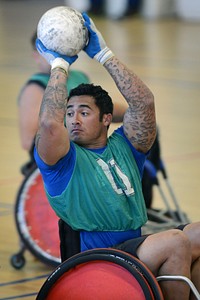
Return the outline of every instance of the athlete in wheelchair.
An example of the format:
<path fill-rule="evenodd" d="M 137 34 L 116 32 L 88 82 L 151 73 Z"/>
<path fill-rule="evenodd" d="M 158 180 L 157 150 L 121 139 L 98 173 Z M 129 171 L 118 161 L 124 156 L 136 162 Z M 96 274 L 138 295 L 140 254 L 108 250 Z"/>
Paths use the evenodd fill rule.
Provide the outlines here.
<path fill-rule="evenodd" d="M 146 85 L 118 59 L 106 45 L 101 35 L 89 17 L 84 15 L 86 25 L 89 31 L 89 42 L 84 50 L 88 56 L 100 62 L 111 76 L 127 102 L 129 107 L 124 116 L 123 126 L 117 130 L 108 138 L 108 129 L 112 119 L 112 101 L 107 92 L 99 86 L 89 85 L 82 85 L 72 90 L 68 97 L 65 84 L 69 67 L 76 60 L 78 56 L 70 57 L 62 56 L 45 48 L 41 41 L 37 40 L 37 49 L 52 66 L 50 79 L 41 106 L 39 121 L 39 128 L 36 138 L 36 144 L 35 159 L 42 174 L 48 199 L 52 207 L 58 216 L 74 230 L 79 232 L 81 251 L 97 248 L 114 248 L 131 254 L 139 258 L 151 271 L 155 276 L 168 275 L 182 275 L 192 280 L 198 289 L 200 289 L 199 269 L 200 265 L 200 223 L 182 225 L 179 228 L 144 236 L 141 235 L 141 227 L 147 220 L 146 209 L 142 193 L 141 182 L 141 176 L 146 156 L 154 141 L 156 134 L 156 121 L 153 95 Z M 190 289 L 184 282 L 174 282 L 162 281 L 161 287 L 165 299 L 189 299 Z"/>

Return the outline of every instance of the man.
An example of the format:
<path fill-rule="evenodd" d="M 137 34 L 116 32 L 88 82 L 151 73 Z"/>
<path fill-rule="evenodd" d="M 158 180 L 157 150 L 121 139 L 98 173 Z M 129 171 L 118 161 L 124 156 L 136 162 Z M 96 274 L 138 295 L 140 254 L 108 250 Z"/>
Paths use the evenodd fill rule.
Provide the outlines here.
<path fill-rule="evenodd" d="M 35 47 L 35 44 L 37 36 L 37 32 L 35 30 L 31 38 L 32 54 L 33 59 L 37 67 L 38 71 L 33 74 L 27 81 L 22 88 L 19 94 L 18 99 L 19 132 L 21 143 L 23 149 L 29 152 L 30 156 L 30 161 L 22 167 L 22 173 L 26 174 L 31 168 L 34 163 L 33 152 L 34 140 L 36 133 L 38 129 L 38 117 L 41 104 L 45 89 L 47 85 L 50 75 L 50 71 L 51 69 L 49 64 L 38 52 Z M 67 82 L 66 82 L 68 91 L 82 83 L 89 83 L 90 81 L 89 77 L 83 72 L 79 70 L 70 70 Z M 124 104 L 114 106 L 115 108 L 113 122 L 122 122 L 124 113 L 126 109 Z"/>
<path fill-rule="evenodd" d="M 141 177 L 146 156 L 156 137 L 156 123 L 154 103 L 154 98 L 148 87 L 142 82 L 140 78 L 119 61 L 107 46 L 104 40 L 92 21 L 87 15 L 83 14 L 89 33 L 89 42 L 84 50 L 88 56 L 100 62 L 111 76 L 129 105 L 124 117 L 123 125 L 108 138 L 108 128 L 112 120 L 112 113 L 113 105 L 108 93 L 99 86 L 87 85 L 82 85 L 72 90 L 68 97 L 65 85 L 69 67 L 77 58 L 77 56 L 71 57 L 62 56 L 45 48 L 41 41 L 37 40 L 37 49 L 51 65 L 51 76 L 42 102 L 39 119 L 39 128 L 36 139 L 36 146 L 35 157 L 42 174 L 49 202 L 59 217 L 80 234 L 80 250 L 104 247 L 112 247 L 123 250 L 136 256 L 148 266 L 155 276 L 168 274 L 186 276 L 192 279 L 195 285 L 200 289 L 199 269 L 200 265 L 200 223 L 189 224 L 176 229 L 141 237 L 141 227 L 147 221 L 146 210 L 141 187 Z M 161 286 L 165 299 L 182 300 L 189 299 L 189 287 L 183 282 L 162 282 Z M 64 121 L 66 117 L 66 127 Z"/>

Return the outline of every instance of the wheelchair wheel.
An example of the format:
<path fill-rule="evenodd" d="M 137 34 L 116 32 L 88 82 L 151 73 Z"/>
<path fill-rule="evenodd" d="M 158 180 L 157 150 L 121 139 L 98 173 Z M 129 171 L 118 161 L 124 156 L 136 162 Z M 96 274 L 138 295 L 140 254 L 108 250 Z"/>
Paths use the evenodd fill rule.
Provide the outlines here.
<path fill-rule="evenodd" d="M 23 245 L 21 245 L 21 249 L 16 253 L 11 256 L 10 261 L 11 265 L 16 269 L 20 269 L 23 268 L 26 262 L 26 260 L 24 256 L 24 251 L 25 253 L 26 247 L 22 244 L 24 243 L 20 243 Z"/>
<path fill-rule="evenodd" d="M 25 265 L 26 261 L 24 256 L 22 255 L 20 254 L 22 253 L 19 253 L 12 255 L 10 261 L 11 265 L 16 269 L 20 269 Z"/>
<path fill-rule="evenodd" d="M 51 275 L 47 279 L 38 293 L 36 300 L 55 300 L 57 299 L 86 300 L 98 299 L 96 300 L 121 299 L 132 299 L 143 300 L 147 299 L 152 300 L 164 300 L 163 296 L 159 286 L 155 278 L 145 265 L 141 263 L 138 259 L 122 251 L 111 249 L 93 249 L 75 255 L 67 260 L 57 267 Z"/>
<path fill-rule="evenodd" d="M 15 218 L 17 230 L 23 245 L 37 258 L 42 262 L 50 266 L 55 267 L 60 264 L 59 232 L 58 227 L 58 218 L 50 206 L 47 199 L 43 185 L 42 177 L 38 168 L 36 166 L 24 180 L 18 192 L 15 207 Z M 16 254 L 11 257 L 11 264 L 18 269 L 24 266 L 25 262 L 20 260 L 18 255 Z"/>

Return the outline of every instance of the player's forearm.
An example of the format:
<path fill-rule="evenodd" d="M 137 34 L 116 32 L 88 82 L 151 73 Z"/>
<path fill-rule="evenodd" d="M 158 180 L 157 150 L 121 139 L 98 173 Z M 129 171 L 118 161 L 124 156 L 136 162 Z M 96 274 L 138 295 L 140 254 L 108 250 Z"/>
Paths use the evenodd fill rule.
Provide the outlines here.
<path fill-rule="evenodd" d="M 131 71 L 124 65 L 115 57 L 113 57 L 107 61 L 104 65 L 107 70 L 110 74 L 114 80 L 119 90 L 122 94 L 127 102 L 129 106 L 125 114 L 123 124 L 124 122 L 124 131 L 127 137 L 135 148 L 142 152 L 146 153 L 151 147 L 155 138 L 156 134 L 156 122 L 154 101 L 154 97 L 152 93 L 149 88 L 145 85 L 139 77 Z"/>
<path fill-rule="evenodd" d="M 119 90 L 122 94 L 130 107 L 132 107 L 138 109 L 140 106 L 147 105 L 154 102 L 154 98 L 152 93 L 150 90 L 138 76 L 131 71 L 122 63 L 114 56 L 104 64 L 105 67 L 115 82 Z"/>
<path fill-rule="evenodd" d="M 36 147 L 40 156 L 47 164 L 52 165 L 56 163 L 59 159 L 65 155 L 68 150 L 68 136 L 67 131 L 64 125 L 64 119 L 66 111 L 67 94 L 66 85 L 66 73 L 64 73 L 59 69 L 53 69 L 51 72 L 51 76 L 49 82 L 45 91 L 41 106 L 39 118 L 39 128 L 36 137 L 35 141 Z M 54 150 L 56 145 L 56 151 Z"/>
<path fill-rule="evenodd" d="M 66 74 L 60 69 L 53 69 L 51 72 L 51 76 L 44 94 L 40 110 L 39 118 L 40 124 L 52 124 L 56 123 L 60 124 L 60 122 L 63 126 L 64 117 L 66 113 L 67 94 L 66 85 Z"/>

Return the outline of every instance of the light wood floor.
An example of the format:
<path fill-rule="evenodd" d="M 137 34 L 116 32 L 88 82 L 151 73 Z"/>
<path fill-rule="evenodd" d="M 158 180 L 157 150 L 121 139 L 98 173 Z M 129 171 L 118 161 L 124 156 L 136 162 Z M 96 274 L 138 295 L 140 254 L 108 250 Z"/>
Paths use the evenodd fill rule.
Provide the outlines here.
<path fill-rule="evenodd" d="M 98 17 L 96 23 L 103 34 L 109 46 L 119 58 L 138 74 L 150 87 L 153 91 L 155 96 L 157 116 L 157 122 L 160 129 L 160 140 L 162 156 L 172 186 L 181 207 L 191 220 L 196 221 L 200 219 L 200 139 L 199 135 L 200 127 L 200 23 L 186 23 L 180 20 L 170 19 L 149 21 L 138 17 L 133 17 L 120 21 L 113 21 Z M 14 210 L 16 199 L 16 195 L 23 178 L 20 172 L 20 167 L 27 159 L 27 154 L 21 149 L 18 132 L 17 105 L 17 96 L 21 87 L 29 76 L 36 70 L 31 57 L 31 51 L 29 40 L 41 15 L 48 9 L 56 5 L 62 5 L 63 1 L 9 0 L 0 0 L 0 133 L 1 137 L 0 156 L 0 290 L 0 299 L 16 299 L 28 295 L 22 299 L 35 299 L 34 293 L 38 292 L 44 280 L 44 276 L 53 270 L 37 260 L 27 251 L 25 255 L 27 262 L 23 269 L 19 270 L 14 269 L 10 263 L 10 257 L 19 250 L 19 239 L 14 221 Z M 75 67 L 86 71 L 94 83 L 102 85 L 108 90 L 115 101 L 122 101 L 120 96 L 110 78 L 102 67 L 82 54 Z M 163 202 L 155 187 L 154 207 L 163 207 Z"/>

